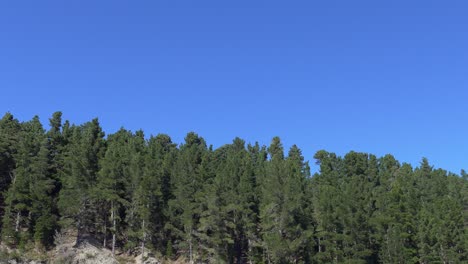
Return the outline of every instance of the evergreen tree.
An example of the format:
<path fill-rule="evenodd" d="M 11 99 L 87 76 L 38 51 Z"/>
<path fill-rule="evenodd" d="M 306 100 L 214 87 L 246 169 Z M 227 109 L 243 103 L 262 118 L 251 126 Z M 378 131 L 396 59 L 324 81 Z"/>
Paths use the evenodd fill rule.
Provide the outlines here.
<path fill-rule="evenodd" d="M 173 197 L 169 202 L 169 220 L 166 224 L 166 227 L 174 238 L 174 245 L 178 250 L 179 253 L 188 257 L 190 262 L 193 263 L 198 254 L 198 241 L 196 241 L 195 234 L 199 220 L 200 214 L 200 208 L 197 202 L 197 198 L 203 188 L 204 179 L 204 175 L 200 173 L 201 164 L 207 152 L 207 148 L 204 139 L 191 131 L 185 138 L 185 143 L 181 145 L 177 160 L 174 169 L 173 185 L 174 189 L 173 193 Z"/>
<path fill-rule="evenodd" d="M 55 197 L 54 193 L 56 190 L 56 181 L 50 171 L 53 161 L 50 156 L 50 144 L 48 140 L 44 140 L 39 151 L 39 152 L 33 161 L 34 166 L 31 172 L 32 179 L 31 196 L 32 201 L 31 208 L 31 217 L 34 224 L 34 238 L 36 242 L 43 246 L 48 247 L 52 245 L 54 233 L 55 233 L 57 220 Z"/>
<path fill-rule="evenodd" d="M 381 161 L 380 167 L 381 181 L 382 184 L 378 190 L 377 209 L 373 219 L 373 223 L 378 231 L 376 238 L 380 246 L 379 257 L 382 262 L 387 263 L 397 263 L 416 262 L 415 233 L 416 221 L 415 216 L 417 213 L 418 208 L 413 187 L 413 170 L 410 165 L 404 164 L 400 167 L 399 163 L 391 156 L 386 156 Z"/>
<path fill-rule="evenodd" d="M 370 250 L 370 229 L 369 219 L 372 214 L 372 208 L 369 207 L 369 202 L 372 198 L 370 194 L 373 187 L 373 184 L 368 177 L 368 154 L 364 153 L 357 153 L 352 151 L 345 155 L 344 160 L 343 183 L 341 187 L 342 195 L 344 198 L 343 209 L 341 218 L 343 229 L 342 238 L 343 248 L 345 261 L 353 263 L 364 263 L 373 254 Z"/>
<path fill-rule="evenodd" d="M 112 254 L 115 254 L 115 249 L 120 226 L 122 220 L 120 212 L 128 202 L 125 198 L 127 182 L 131 179 L 129 172 L 129 169 L 132 157 L 133 152 L 129 146 L 132 135 L 128 130 L 120 129 L 117 133 L 109 136 L 106 152 L 100 163 L 100 170 L 98 174 L 96 188 L 94 191 L 98 200 L 100 200 L 105 208 L 109 208 L 108 219 L 110 223 L 109 227 L 112 238 L 112 242 L 111 246 L 112 250 Z M 106 240 L 107 230 L 104 230 L 104 240 Z"/>
<path fill-rule="evenodd" d="M 251 263 L 256 261 L 255 242 L 259 237 L 257 229 L 258 225 L 258 197 L 256 190 L 258 185 L 256 172 L 255 174 L 256 165 L 250 154 L 243 147 L 239 154 L 240 163 L 243 168 L 239 176 L 240 177 L 237 190 L 237 201 L 232 202 L 239 204 L 239 220 L 237 223 L 237 233 L 238 235 L 236 241 L 236 255 L 237 263 L 243 263 L 247 262 Z M 237 160 L 233 164 L 235 167 Z"/>
<path fill-rule="evenodd" d="M 343 158 L 326 151 L 318 151 L 314 157 L 321 169 L 311 177 L 309 166 L 296 144 L 291 147 L 286 158 L 280 139 L 275 137 L 268 148 L 257 143 L 247 146 L 244 140 L 236 137 L 232 143 L 215 149 L 193 132 L 187 134 L 184 144 L 177 147 L 167 135 L 151 136 L 147 141 L 142 130 L 134 132 L 122 129 L 106 138 L 97 119 L 78 126 L 62 121 L 62 112 L 56 112 L 50 119 L 50 129 L 46 133 L 38 117 L 20 124 L 9 112 L 0 121 L 0 207 L 2 244 L 26 250 L 35 246 L 37 250 L 50 249 L 56 232 L 77 232 L 77 243 L 89 238 L 102 239 L 103 246 L 129 254 L 144 254 L 149 251 L 158 252 L 167 258 L 184 258 L 193 263 L 462 263 L 468 262 L 468 196 L 467 173 L 462 170 L 460 175 L 433 168 L 425 158 L 416 169 L 405 163 L 401 164 L 390 154 L 380 158 L 366 153 L 349 152 Z"/>
<path fill-rule="evenodd" d="M 307 189 L 309 186 L 308 182 L 310 178 L 310 169 L 308 163 L 304 161 L 301 150 L 294 144 L 289 150 L 286 162 L 287 170 L 287 179 L 283 186 L 285 195 L 284 216 L 287 220 L 286 235 L 282 240 L 288 244 L 288 262 L 293 263 L 309 263 L 314 253 L 313 233 L 314 225 L 311 213 L 313 209 L 306 195 L 309 194 Z"/>
<path fill-rule="evenodd" d="M 4 214 L 5 202 L 5 198 L 4 196 L 14 178 L 14 172 L 13 172 L 16 167 L 16 162 L 14 157 L 16 156 L 18 144 L 18 134 L 21 129 L 19 121 L 13 117 L 10 113 L 6 113 L 0 121 L 0 218 L 4 219 L 3 218 Z"/>
<path fill-rule="evenodd" d="M 32 229 L 32 224 L 29 217 L 31 210 L 32 203 L 31 190 L 33 183 L 31 177 L 31 172 L 34 168 L 33 161 L 34 157 L 39 153 L 41 137 L 44 133 L 44 131 L 38 117 L 36 115 L 31 121 L 22 124 L 19 135 L 17 152 L 15 156 L 16 167 L 13 173 L 13 179 L 5 198 L 6 207 L 5 214 L 3 218 L 2 233 L 3 240 L 9 244 L 15 245 L 21 242 L 23 246 L 29 240 Z"/>
<path fill-rule="evenodd" d="M 320 174 L 316 174 L 313 178 L 313 187 L 314 191 L 313 200 L 313 212 L 316 223 L 316 230 L 317 252 L 314 259 L 320 263 L 339 263 L 344 261 L 344 253 L 342 243 L 343 222 L 341 216 L 343 213 L 343 205 L 347 203 L 341 194 L 340 185 L 342 185 L 342 178 L 339 176 L 343 166 L 342 160 L 334 154 L 321 150 L 316 153 L 314 157 L 320 167 Z"/>
<path fill-rule="evenodd" d="M 96 232 L 95 217 L 101 209 L 97 207 L 93 192 L 95 189 L 97 174 L 99 170 L 99 161 L 103 156 L 105 149 L 104 133 L 101 128 L 97 119 L 93 119 L 92 121 L 80 126 L 71 126 L 65 125 L 63 134 L 68 142 L 64 150 L 64 165 L 62 179 L 62 188 L 59 197 L 59 211 L 62 218 L 61 221 L 63 228 L 76 227 L 78 243 L 85 235 Z"/>
<path fill-rule="evenodd" d="M 307 164 L 303 163 L 303 158 L 301 153 L 297 146 L 293 146 L 290 151 L 288 159 L 284 159 L 284 152 L 279 137 L 274 137 L 268 150 L 271 158 L 270 162 L 267 168 L 267 177 L 263 183 L 264 187 L 260 210 L 262 234 L 267 261 L 272 261 L 276 263 L 298 263 L 308 259 L 305 255 L 311 247 L 312 231 L 307 229 L 311 223 L 304 212 L 305 206 L 304 189 L 306 180 L 309 175 Z"/>
<path fill-rule="evenodd" d="M 135 151 L 141 154 L 133 154 L 132 171 L 135 186 L 130 206 L 127 210 L 127 221 L 133 230 L 134 240 L 140 244 L 141 251 L 144 252 L 146 245 L 153 245 L 158 249 L 163 250 L 167 243 L 163 228 L 165 220 L 164 212 L 167 206 L 167 202 L 170 190 L 170 171 L 173 164 L 173 156 L 176 146 L 171 141 L 170 137 L 166 135 L 159 135 L 155 137 L 150 137 L 147 150 L 144 144 L 142 133 L 138 133 L 134 138 L 136 144 Z"/>
<path fill-rule="evenodd" d="M 262 190 L 267 173 L 266 173 L 268 153 L 266 146 L 260 146 L 257 141 L 254 145 L 248 145 L 247 148 L 249 159 L 252 165 L 253 175 L 252 177 L 243 177 L 241 183 L 245 181 L 252 183 L 253 189 L 249 201 L 249 205 L 252 211 L 249 223 L 247 226 L 247 242 L 249 262 L 257 263 L 263 261 L 264 254 L 263 245 L 260 229 L 260 201 L 262 197 Z"/>
<path fill-rule="evenodd" d="M 6 196 L 7 209 L 3 221 L 4 226 L 2 232 L 4 240 L 10 244 L 15 244 L 19 242 L 23 245 L 29 241 L 33 236 L 38 244 L 44 246 L 49 246 L 55 229 L 55 216 L 53 212 L 53 201 L 51 193 L 55 186 L 55 182 L 50 176 L 49 168 L 50 162 L 48 143 L 44 133 L 45 132 L 37 116 L 29 122 L 23 124 L 22 129 L 19 135 L 18 150 L 16 157 L 17 168 L 14 171 L 14 178 Z"/>
<path fill-rule="evenodd" d="M 256 225 L 255 212 L 256 208 L 255 195 L 255 177 L 252 162 L 248 153 L 245 148 L 245 143 L 241 138 L 236 138 L 231 145 L 226 145 L 216 150 L 214 154 L 215 166 L 216 173 L 214 178 L 205 187 L 205 207 L 201 215 L 199 230 L 200 236 L 206 252 L 206 262 L 212 262 L 244 263 L 247 260 L 252 260 L 252 248 L 251 242 Z"/>
<path fill-rule="evenodd" d="M 161 249 L 161 251 L 172 250 L 172 237 L 164 228 L 165 224 L 170 220 L 169 207 L 168 202 L 174 198 L 173 193 L 173 175 L 175 164 L 177 157 L 177 147 L 168 135 L 160 134 L 155 137 L 151 137 L 149 141 L 149 154 L 145 162 L 146 166 L 144 175 L 149 183 L 142 182 L 143 185 L 151 195 L 150 195 L 152 206 L 150 206 L 150 224 L 147 231 L 150 231 L 152 244 Z"/>

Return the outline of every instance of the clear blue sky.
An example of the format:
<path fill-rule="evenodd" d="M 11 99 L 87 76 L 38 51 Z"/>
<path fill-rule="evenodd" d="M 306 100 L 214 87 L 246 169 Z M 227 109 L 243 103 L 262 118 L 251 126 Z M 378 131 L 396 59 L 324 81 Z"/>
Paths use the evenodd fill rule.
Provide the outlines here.
<path fill-rule="evenodd" d="M 295 142 L 310 161 L 317 150 L 325 149 L 342 155 L 351 150 L 374 153 L 379 156 L 389 153 L 416 166 L 424 155 L 436 167 L 442 167 L 457 173 L 468 164 L 468 1 L 257 1 L 168 1 L 157 0 L 145 1 L 18 1 L 0 2 L 0 112 L 10 111 L 21 120 L 27 120 L 37 113 L 45 124 L 55 110 L 63 111 L 64 118 L 78 124 L 98 116 L 106 132 L 114 132 L 122 126 L 134 130 L 142 128 L 147 134 L 168 133 L 179 144 L 188 131 L 195 131 L 216 147 L 230 142 L 236 135 L 250 142 L 269 143 L 272 136 L 279 135 L 287 148 Z"/>

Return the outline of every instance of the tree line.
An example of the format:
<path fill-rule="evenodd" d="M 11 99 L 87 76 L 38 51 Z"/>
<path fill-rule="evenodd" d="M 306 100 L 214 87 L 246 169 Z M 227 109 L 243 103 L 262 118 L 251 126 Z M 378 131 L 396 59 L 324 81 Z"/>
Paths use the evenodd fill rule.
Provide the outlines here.
<path fill-rule="evenodd" d="M 248 144 L 240 138 L 215 149 L 196 133 L 188 132 L 183 143 L 177 146 L 166 134 L 146 137 L 143 131 L 132 132 L 123 128 L 115 133 L 105 136 L 97 118 L 78 126 L 62 119 L 62 112 L 56 112 L 49 120 L 49 130 L 45 129 L 37 116 L 26 122 L 20 122 L 7 112 L 0 121 L 0 192 L 1 242 L 13 248 L 52 248 L 57 233 L 75 230 L 79 242 L 92 237 L 111 250 L 136 254 L 148 251 L 156 252 L 169 259 L 184 257 L 192 263 L 460 263 L 468 261 L 468 175 L 463 171 L 458 175 L 432 167 L 426 158 L 415 168 L 388 155 L 379 158 L 367 153 L 349 152 L 344 157 L 322 150 L 313 156 L 320 168 L 320 172 L 311 175 L 309 165 L 296 145 L 285 151 L 279 137 L 274 137 L 270 145 Z"/>

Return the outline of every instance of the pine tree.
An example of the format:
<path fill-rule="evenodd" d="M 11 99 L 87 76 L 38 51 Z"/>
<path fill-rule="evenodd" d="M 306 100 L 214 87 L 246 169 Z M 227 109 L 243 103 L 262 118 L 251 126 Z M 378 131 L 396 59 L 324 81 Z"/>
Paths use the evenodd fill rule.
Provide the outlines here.
<path fill-rule="evenodd" d="M 109 229 L 112 236 L 112 242 L 111 246 L 113 256 L 115 253 L 116 243 L 122 224 L 121 211 L 127 204 L 128 200 L 125 199 L 126 191 L 126 186 L 131 185 L 128 181 L 132 179 L 129 169 L 132 161 L 133 156 L 137 154 L 130 145 L 132 138 L 131 132 L 120 128 L 118 132 L 109 136 L 106 152 L 100 163 L 100 170 L 98 174 L 96 188 L 94 191 L 99 201 L 103 202 L 104 208 L 109 208 L 108 219 L 110 224 Z"/>
<path fill-rule="evenodd" d="M 55 182 L 50 177 L 49 166 L 50 168 L 50 160 L 48 146 L 48 142 L 45 136 L 44 130 L 37 116 L 29 122 L 22 124 L 22 130 L 19 135 L 18 150 L 16 157 L 17 168 L 14 171 L 14 178 L 6 196 L 7 209 L 3 221 L 4 227 L 2 231 L 4 239 L 7 243 L 12 244 L 21 243 L 22 246 L 29 241 L 33 235 L 37 243 L 44 246 L 49 246 L 55 226 L 55 216 L 52 211 L 53 205 L 50 193 L 55 187 Z"/>
<path fill-rule="evenodd" d="M 31 217 L 34 223 L 34 238 L 37 243 L 42 246 L 47 247 L 51 246 L 53 241 L 53 237 L 56 229 L 57 217 L 55 208 L 54 193 L 56 189 L 56 181 L 53 177 L 50 170 L 52 162 L 49 142 L 46 138 L 42 144 L 38 154 L 33 161 L 34 166 L 31 172 L 32 180 L 31 197 L 32 201 L 31 208 Z"/>
<path fill-rule="evenodd" d="M 177 160 L 175 165 L 174 172 L 173 187 L 174 185 L 173 197 L 169 202 L 169 211 L 170 219 L 166 225 L 166 229 L 170 231 L 175 241 L 174 245 L 178 250 L 179 253 L 189 257 L 190 264 L 194 262 L 198 251 L 198 241 L 196 241 L 195 234 L 199 220 L 200 214 L 200 208 L 197 202 L 197 198 L 203 187 L 204 179 L 204 175 L 200 173 L 200 170 L 203 159 L 207 152 L 207 148 L 204 139 L 192 132 L 187 134 L 185 140 L 185 144 L 181 145 Z"/>
<path fill-rule="evenodd" d="M 49 120 L 50 129 L 46 134 L 48 141 L 47 146 L 49 154 L 50 164 L 49 168 L 49 172 L 52 178 L 57 181 L 57 187 L 54 191 L 53 195 L 56 200 L 61 186 L 61 176 L 63 171 L 64 163 L 64 156 L 63 154 L 66 143 L 67 143 L 63 133 L 62 134 L 62 129 L 68 129 L 68 123 L 62 128 L 62 112 L 55 112 Z"/>
<path fill-rule="evenodd" d="M 244 181 L 251 186 L 252 190 L 248 200 L 246 204 L 251 210 L 250 217 L 245 221 L 249 223 L 246 225 L 247 247 L 249 263 L 255 263 L 263 261 L 264 254 L 262 237 L 260 231 L 260 201 L 262 197 L 262 188 L 263 188 L 267 173 L 266 172 L 268 153 L 266 146 L 260 146 L 257 141 L 254 145 L 247 145 L 248 159 L 252 165 L 252 174 L 251 178 L 247 175 L 241 179 L 241 184 L 245 184 Z"/>
<path fill-rule="evenodd" d="M 144 193 L 149 193 L 148 197 L 151 205 L 149 209 L 149 216 L 147 229 L 153 245 L 158 248 L 163 252 L 167 250 L 167 245 L 171 244 L 172 251 L 172 239 L 169 233 L 164 229 L 165 223 L 169 221 L 168 205 L 169 200 L 173 199 L 173 176 L 174 168 L 177 156 L 177 150 L 176 146 L 168 135 L 160 134 L 155 137 L 150 137 L 148 144 L 148 154 L 145 163 L 145 170 L 144 174 L 145 180 L 141 183 L 144 188 Z"/>
<path fill-rule="evenodd" d="M 314 156 L 320 166 L 320 173 L 314 176 L 312 185 L 314 190 L 313 197 L 313 213 L 316 224 L 316 233 L 317 253 L 314 258 L 318 263 L 338 263 L 343 261 L 344 255 L 342 245 L 343 235 L 342 237 L 343 227 L 341 216 L 343 212 L 343 206 L 346 202 L 341 194 L 340 185 L 342 185 L 342 178 L 339 176 L 343 166 L 342 160 L 334 154 L 322 150 L 317 152 Z"/>
<path fill-rule="evenodd" d="M 213 155 L 213 165 L 216 172 L 214 178 L 205 185 L 204 193 L 204 208 L 201 214 L 200 223 L 198 231 L 206 256 L 204 261 L 211 262 L 243 263 L 247 259 L 252 260 L 252 247 L 251 242 L 256 225 L 255 212 L 256 208 L 255 195 L 255 178 L 253 166 L 249 153 L 245 150 L 245 142 L 239 138 L 235 138 L 232 144 L 221 147 L 216 150 Z"/>
<path fill-rule="evenodd" d="M 464 234 L 464 223 L 463 200 L 460 186 L 454 184 L 458 179 L 450 175 L 445 171 L 441 169 L 434 170 L 429 164 L 427 159 L 423 159 L 419 168 L 415 171 L 421 203 L 421 208 L 418 215 L 418 228 L 417 232 L 419 261 L 422 263 L 440 262 L 445 263 L 457 263 L 466 260 L 465 244 L 466 234 Z"/>
<path fill-rule="evenodd" d="M 211 178 L 204 184 L 203 189 L 198 195 L 197 200 L 201 202 L 199 226 L 197 228 L 196 237 L 200 242 L 201 252 L 200 261 L 208 263 L 213 263 L 217 261 L 220 263 L 227 263 L 229 256 L 228 249 L 233 243 L 232 239 L 225 221 L 228 220 L 232 223 L 231 219 L 227 219 L 225 209 L 226 205 L 225 197 L 220 195 L 224 193 L 224 188 L 228 184 L 222 183 L 224 174 L 223 173 L 227 157 L 228 146 L 219 147 L 213 154 L 213 161 L 215 169 L 215 176 Z"/>
<path fill-rule="evenodd" d="M 140 232 L 141 219 L 139 217 L 139 207 L 138 198 L 140 194 L 138 191 L 143 177 L 144 169 L 144 160 L 146 153 L 146 143 L 143 131 L 140 130 L 133 133 L 122 128 L 116 133 L 108 137 L 108 148 L 105 156 L 102 162 L 100 177 L 98 177 L 98 186 L 106 189 L 111 188 L 113 192 L 118 192 L 117 194 L 119 201 L 119 222 L 118 220 L 119 230 L 118 234 L 123 238 L 124 249 L 130 252 L 134 251 L 138 246 L 139 241 L 141 237 Z M 100 198 L 105 207 L 112 208 L 112 203 L 107 199 Z M 106 183 L 109 179 L 113 179 L 113 183 L 118 185 L 111 187 Z M 110 219 L 112 221 L 107 214 L 104 218 L 103 222 Z M 101 193 L 98 189 L 97 193 Z M 113 189 L 117 186 L 117 189 Z"/>
<path fill-rule="evenodd" d="M 240 208 L 239 216 L 239 220 L 237 224 L 238 236 L 236 242 L 237 246 L 236 255 L 237 263 L 243 263 L 248 261 L 250 263 L 255 262 L 256 254 L 254 245 L 259 236 L 257 235 L 258 217 L 258 197 L 256 190 L 258 185 L 256 172 L 255 174 L 256 165 L 249 152 L 243 148 L 240 154 L 241 158 L 241 165 L 243 169 L 239 179 L 237 195 L 237 202 Z"/>
<path fill-rule="evenodd" d="M 366 174 L 368 171 L 368 162 L 369 156 L 365 153 L 357 153 L 352 151 L 345 155 L 344 160 L 343 183 L 341 187 L 342 192 L 345 202 L 343 205 L 343 215 L 340 216 L 343 227 L 342 240 L 345 260 L 354 263 L 364 263 L 373 254 L 370 250 L 370 227 L 369 220 L 372 212 L 368 205 L 371 198 L 372 183 Z"/>
<path fill-rule="evenodd" d="M 288 262 L 293 263 L 302 263 L 309 262 L 314 253 L 313 246 L 313 221 L 311 213 L 312 208 L 307 199 L 307 193 L 308 181 L 310 177 L 310 169 L 308 163 L 304 161 L 301 150 L 294 144 L 289 150 L 286 162 L 287 170 L 287 176 L 285 184 L 283 186 L 285 195 L 284 216 L 287 220 L 286 227 L 286 233 L 283 240 L 288 246 Z"/>
<path fill-rule="evenodd" d="M 138 133 L 134 138 L 136 145 L 135 151 L 140 154 L 132 154 L 132 168 L 131 172 L 134 183 L 134 189 L 130 205 L 127 211 L 127 222 L 132 229 L 133 238 L 140 246 L 142 254 L 144 253 L 145 247 L 149 245 L 154 246 L 158 249 L 163 250 L 167 243 L 163 228 L 165 220 L 164 212 L 167 206 L 167 202 L 170 190 L 170 173 L 173 163 L 173 156 L 176 146 L 171 141 L 170 137 L 162 134 L 155 137 L 150 137 L 147 150 L 143 140 L 142 133 Z"/>
<path fill-rule="evenodd" d="M 78 244 L 87 235 L 96 231 L 95 220 L 97 214 L 99 210 L 95 201 L 93 192 L 95 188 L 97 175 L 99 168 L 99 161 L 102 157 L 105 150 L 104 134 L 97 119 L 93 119 L 92 121 L 80 126 L 69 126 L 66 122 L 63 133 L 65 139 L 68 143 L 64 150 L 64 165 L 62 179 L 63 186 L 59 196 L 59 211 L 62 218 L 61 223 L 62 227 L 66 229 L 74 226 L 78 232 L 77 239 Z"/>
<path fill-rule="evenodd" d="M 380 158 L 366 153 L 349 152 L 343 158 L 326 151 L 318 151 L 314 157 L 321 170 L 311 178 L 309 166 L 296 144 L 291 147 L 286 158 L 280 139 L 275 137 L 268 148 L 257 143 L 247 146 L 244 140 L 236 137 L 231 143 L 215 149 L 193 132 L 187 134 L 184 144 L 177 147 L 166 134 L 145 139 L 143 131 L 132 132 L 122 129 L 106 138 L 97 119 L 78 126 L 62 121 L 62 112 L 56 112 L 50 119 L 50 129 L 46 133 L 37 116 L 27 122 L 21 123 L 8 113 L 0 120 L 0 207 L 2 243 L 10 247 L 26 250 L 35 246 L 36 250 L 51 249 L 55 232 L 78 231 L 77 243 L 88 237 L 102 239 L 103 246 L 131 254 L 158 252 L 168 258 L 186 258 L 192 263 L 462 263 L 468 262 L 468 194 L 467 173 L 462 170 L 460 175 L 433 168 L 425 157 L 416 169 L 405 163 L 401 164 L 390 154 Z"/>
<path fill-rule="evenodd" d="M 307 221 L 301 222 L 304 215 L 302 209 L 304 191 L 300 185 L 304 183 L 308 173 L 304 167 L 300 151 L 297 147 L 293 147 L 290 152 L 291 156 L 289 160 L 285 160 L 283 147 L 279 138 L 274 137 L 268 151 L 271 157 L 267 169 L 267 174 L 263 184 L 263 194 L 260 203 L 260 212 L 262 235 L 267 262 L 272 261 L 276 263 L 298 263 L 302 257 L 298 254 L 307 247 L 311 236 L 311 232 L 304 232 L 302 224 L 307 225 Z"/>
<path fill-rule="evenodd" d="M 18 144 L 18 134 L 21 129 L 19 121 L 13 117 L 10 113 L 6 113 L 0 121 L 0 218 L 3 219 L 5 206 L 5 198 L 4 196 L 8 189 L 11 183 L 14 178 L 14 172 L 13 172 L 16 167 L 16 162 L 14 157 L 16 156 Z"/>

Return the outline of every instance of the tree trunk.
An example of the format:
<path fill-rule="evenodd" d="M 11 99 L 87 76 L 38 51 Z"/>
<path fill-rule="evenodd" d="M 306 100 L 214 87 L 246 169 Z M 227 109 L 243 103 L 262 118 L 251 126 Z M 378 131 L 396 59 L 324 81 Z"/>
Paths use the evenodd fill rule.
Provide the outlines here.
<path fill-rule="evenodd" d="M 14 183 L 15 185 L 16 178 L 10 171 L 9 174 L 9 175 L 11 179 L 13 185 Z"/>
<path fill-rule="evenodd" d="M 106 248 L 107 242 L 107 223 L 105 219 L 104 221 L 104 236 L 103 243 L 103 247 Z"/>
<path fill-rule="evenodd" d="M 83 233 L 84 212 L 85 211 L 84 208 L 86 208 L 86 201 L 82 201 L 80 204 L 79 212 L 77 216 L 76 214 L 77 239 L 77 244 L 81 243 L 84 231 Z"/>
<path fill-rule="evenodd" d="M 189 252 L 190 264 L 191 264 L 195 263 L 193 261 L 192 244 L 192 230 L 190 230 L 189 246 Z"/>
<path fill-rule="evenodd" d="M 17 213 L 15 227 L 15 232 L 18 232 L 19 231 L 20 217 L 20 212 L 18 211 Z"/>
<path fill-rule="evenodd" d="M 251 241 L 252 240 L 248 239 L 248 244 L 249 260 L 249 264 L 252 264 L 252 258 L 251 260 L 252 256 L 252 250 Z"/>
<path fill-rule="evenodd" d="M 112 255 L 115 256 L 115 251 L 116 233 L 116 222 L 114 208 L 114 204 L 112 200 L 111 205 L 111 218 L 113 225 L 112 245 Z"/>
<path fill-rule="evenodd" d="M 320 254 L 321 250 L 321 246 L 320 242 L 320 240 L 321 242 L 320 237 L 318 237 L 318 251 Z"/>
<path fill-rule="evenodd" d="M 143 258 L 144 256 L 145 243 L 146 237 L 145 222 L 144 218 L 142 221 L 142 227 L 143 235 L 142 239 L 141 252 Z"/>

